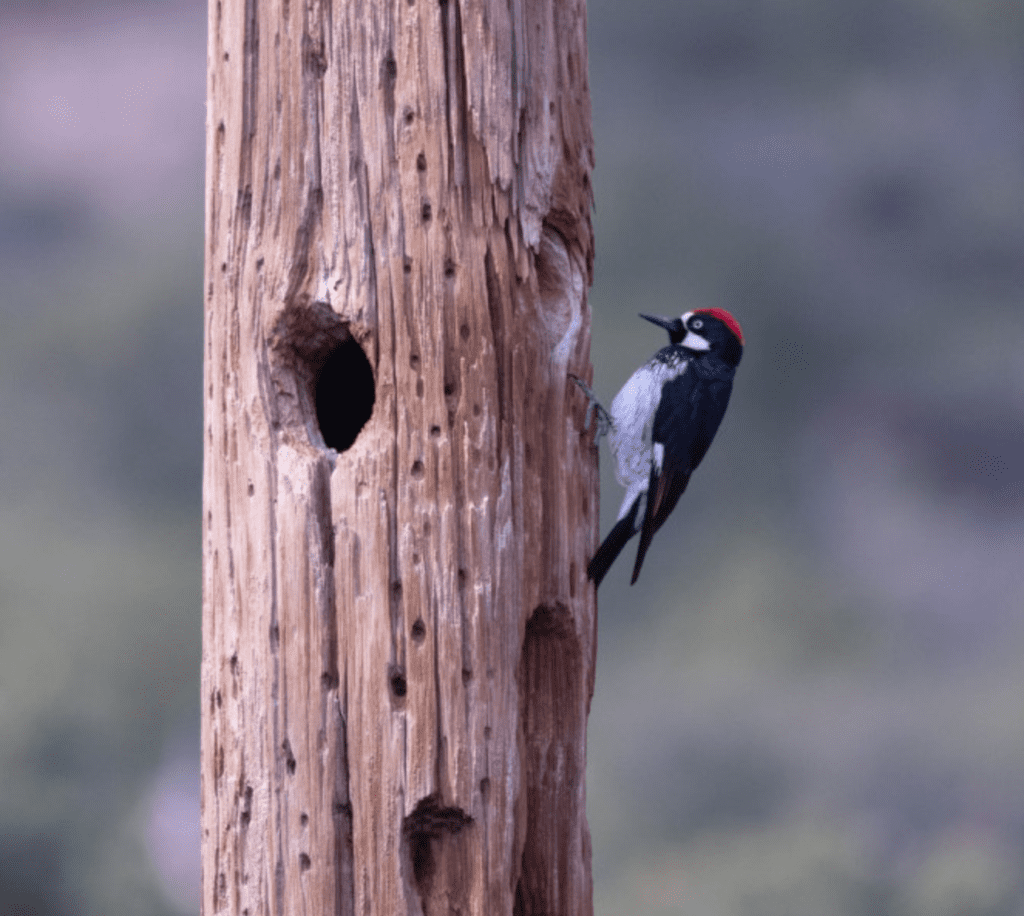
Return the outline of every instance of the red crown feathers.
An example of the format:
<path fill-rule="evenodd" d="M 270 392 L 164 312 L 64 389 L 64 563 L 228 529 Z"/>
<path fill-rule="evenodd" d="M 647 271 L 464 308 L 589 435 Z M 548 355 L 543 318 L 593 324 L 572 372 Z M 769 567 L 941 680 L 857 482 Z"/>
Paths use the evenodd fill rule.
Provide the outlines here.
<path fill-rule="evenodd" d="M 728 327 L 743 346 L 744 340 L 741 328 L 738 321 L 724 308 L 711 308 L 694 310 L 697 313 L 708 314 L 718 319 Z"/>

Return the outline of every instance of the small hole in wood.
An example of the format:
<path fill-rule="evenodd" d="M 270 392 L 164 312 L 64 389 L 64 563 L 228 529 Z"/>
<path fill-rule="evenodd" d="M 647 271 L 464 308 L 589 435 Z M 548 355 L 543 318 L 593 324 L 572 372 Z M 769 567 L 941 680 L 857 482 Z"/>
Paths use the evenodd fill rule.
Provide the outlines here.
<path fill-rule="evenodd" d="M 393 668 L 389 675 L 389 682 L 390 688 L 395 697 L 404 698 L 407 692 L 407 681 L 404 673 L 401 669 Z"/>
<path fill-rule="evenodd" d="M 432 207 L 430 201 L 424 201 L 422 204 L 421 212 L 422 222 L 429 222 L 432 217 Z"/>
<path fill-rule="evenodd" d="M 417 157 L 416 162 L 417 170 L 421 172 L 426 171 L 427 167 L 427 162 L 426 157 L 424 152 L 420 152 Z"/>
<path fill-rule="evenodd" d="M 426 636 L 426 627 L 422 618 L 418 618 L 413 624 L 411 630 L 411 637 L 414 643 L 421 644 L 424 640 Z"/>
<path fill-rule="evenodd" d="M 251 821 L 251 817 L 253 793 L 253 788 L 250 784 L 245 787 L 242 809 L 240 813 L 240 821 L 243 827 L 247 826 Z"/>
<path fill-rule="evenodd" d="M 331 352 L 317 376 L 315 391 L 316 411 L 321 434 L 327 446 L 341 452 L 349 449 L 372 414 L 375 398 L 373 371 L 363 350 L 353 338 L 349 337 Z"/>

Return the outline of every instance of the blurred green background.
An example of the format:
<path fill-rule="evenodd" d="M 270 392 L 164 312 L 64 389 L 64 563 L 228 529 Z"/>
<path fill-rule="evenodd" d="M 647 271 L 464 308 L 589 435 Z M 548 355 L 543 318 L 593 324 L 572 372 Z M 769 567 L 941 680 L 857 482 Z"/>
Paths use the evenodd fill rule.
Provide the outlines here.
<path fill-rule="evenodd" d="M 595 388 L 607 399 L 664 336 L 635 316 L 722 305 L 740 318 L 748 343 L 727 419 L 680 506 L 654 543 L 638 586 L 628 588 L 631 548 L 602 586 L 598 675 L 590 723 L 588 785 L 597 914 L 717 916 L 1017 916 L 1024 912 L 1024 9 L 1018 0 L 690 0 L 590 0 L 589 25 L 596 148 L 596 276 L 592 292 Z M 196 0 L 66 4 L 8 0 L 0 9 L 0 915 L 194 914 L 198 907 L 198 678 L 200 613 L 201 319 L 205 10 Z M 621 498 L 604 455 L 604 532 Z"/>

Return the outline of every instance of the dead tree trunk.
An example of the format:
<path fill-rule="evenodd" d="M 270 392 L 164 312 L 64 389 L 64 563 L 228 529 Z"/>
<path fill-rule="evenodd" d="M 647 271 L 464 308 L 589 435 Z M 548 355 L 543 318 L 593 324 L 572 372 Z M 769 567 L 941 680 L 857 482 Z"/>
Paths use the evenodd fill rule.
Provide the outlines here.
<path fill-rule="evenodd" d="M 591 143 L 583 0 L 210 0 L 207 147 L 202 816 L 203 912 L 211 914 L 590 914 L 590 856 L 584 793 L 585 728 L 594 675 L 596 601 L 584 569 L 598 532 L 596 453 L 582 431 L 583 401 L 566 374 L 589 375 Z"/>

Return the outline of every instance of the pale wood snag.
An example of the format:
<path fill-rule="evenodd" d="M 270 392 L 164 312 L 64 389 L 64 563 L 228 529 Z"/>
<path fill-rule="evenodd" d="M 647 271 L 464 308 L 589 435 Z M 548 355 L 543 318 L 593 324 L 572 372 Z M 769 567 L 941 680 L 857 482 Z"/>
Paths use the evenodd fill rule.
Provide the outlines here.
<path fill-rule="evenodd" d="M 210 0 L 208 69 L 203 668 L 203 909 L 208 914 L 590 914 L 590 851 L 585 815 L 585 728 L 594 675 L 597 604 L 585 572 L 598 521 L 596 454 L 581 427 L 584 404 L 566 374 L 589 377 L 591 143 L 583 0 Z"/>

